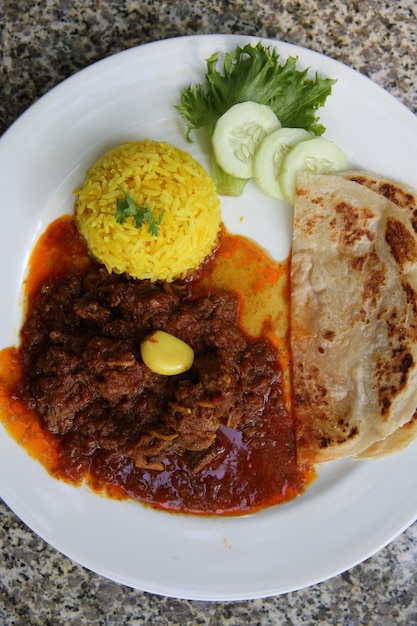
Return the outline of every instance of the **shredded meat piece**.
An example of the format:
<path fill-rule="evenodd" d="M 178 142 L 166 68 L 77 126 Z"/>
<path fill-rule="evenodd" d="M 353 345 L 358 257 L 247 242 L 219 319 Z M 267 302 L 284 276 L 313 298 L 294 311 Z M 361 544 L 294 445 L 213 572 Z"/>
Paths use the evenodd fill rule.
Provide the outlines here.
<path fill-rule="evenodd" d="M 238 300 L 234 294 L 213 291 L 195 298 L 184 283 L 167 285 L 131 280 L 122 275 L 109 275 L 104 268 L 96 267 L 84 273 L 46 281 L 34 298 L 22 334 L 22 349 L 26 373 L 25 400 L 36 408 L 48 430 L 62 436 L 69 444 L 89 455 L 99 448 L 131 458 L 138 467 L 160 470 L 170 454 L 182 454 L 193 471 L 198 471 L 222 451 L 216 439 L 220 424 L 234 429 L 243 424 L 252 428 L 265 405 L 271 385 L 280 375 L 275 351 L 267 340 L 248 338 L 238 325 Z M 194 366 L 187 372 L 177 376 L 162 376 L 154 373 L 141 361 L 140 342 L 148 333 L 158 329 L 172 333 L 189 344 L 195 352 Z"/>

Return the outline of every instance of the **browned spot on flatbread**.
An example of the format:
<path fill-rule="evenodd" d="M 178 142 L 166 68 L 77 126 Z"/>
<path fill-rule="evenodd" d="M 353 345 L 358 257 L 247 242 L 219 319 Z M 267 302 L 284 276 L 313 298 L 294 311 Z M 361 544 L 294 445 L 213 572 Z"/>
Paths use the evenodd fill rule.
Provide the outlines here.
<path fill-rule="evenodd" d="M 361 255 L 363 256 L 358 256 L 352 259 L 352 268 L 353 270 L 361 273 L 366 263 L 368 256 L 369 255 Z"/>
<path fill-rule="evenodd" d="M 359 435 L 359 430 L 357 426 L 350 427 L 346 422 L 341 421 L 338 425 L 339 425 L 341 431 L 345 433 L 345 436 L 341 437 L 334 437 L 327 435 L 323 435 L 321 439 L 319 444 L 322 449 L 327 448 L 335 443 L 339 444 L 343 444 L 346 440 L 350 440 L 354 438 Z"/>
<path fill-rule="evenodd" d="M 387 182 L 383 182 L 379 187 L 379 192 L 393 202 L 403 209 L 410 208 L 414 205 L 414 199 L 411 193 L 409 193 L 399 188 L 399 186 L 393 183 Z"/>
<path fill-rule="evenodd" d="M 372 180 L 370 181 L 369 177 L 366 177 L 359 173 L 355 174 L 351 174 L 348 179 L 359 184 L 367 186 L 369 185 L 370 187 L 376 182 Z"/>
<path fill-rule="evenodd" d="M 413 288 L 408 282 L 404 282 L 403 285 L 403 289 L 406 295 L 407 299 L 407 303 L 411 309 L 413 314 L 413 317 L 417 317 L 417 294 L 415 290 Z"/>
<path fill-rule="evenodd" d="M 299 186 L 296 189 L 295 197 L 302 197 L 308 195 L 309 191 L 308 190 L 303 188 Z"/>
<path fill-rule="evenodd" d="M 311 235 L 313 234 L 320 220 L 320 216 L 312 214 L 311 218 L 307 220 L 304 226 L 304 227 L 306 234 Z"/>
<path fill-rule="evenodd" d="M 355 173 L 352 172 L 346 176 L 350 180 L 373 190 L 387 198 L 403 210 L 407 212 L 412 226 L 415 232 L 417 232 L 417 200 L 416 195 L 403 186 L 398 182 L 391 180 L 386 180 L 379 178 L 369 173 L 364 174 L 359 172 Z"/>
<path fill-rule="evenodd" d="M 386 273 L 382 270 L 376 270 L 372 272 L 369 279 L 365 281 L 363 289 L 363 302 L 369 301 L 370 305 L 376 305 L 378 299 L 382 291 L 386 284 Z"/>
<path fill-rule="evenodd" d="M 371 242 L 374 238 L 374 234 L 367 227 L 367 220 L 371 220 L 374 216 L 374 212 L 370 209 L 363 209 L 359 211 L 355 206 L 346 202 L 339 202 L 335 207 L 335 212 L 341 217 L 343 224 L 343 229 L 341 232 L 340 236 L 343 242 L 347 247 L 351 247 L 364 238 L 368 238 Z"/>
<path fill-rule="evenodd" d="M 352 270 L 359 273 L 358 281 L 358 285 L 361 289 L 362 304 L 363 308 L 361 318 L 365 314 L 365 310 L 376 305 L 381 294 L 387 283 L 387 276 L 383 266 L 373 248 L 368 254 L 364 254 L 356 257 L 352 257 L 351 264 Z"/>
<path fill-rule="evenodd" d="M 323 197 L 319 196 L 318 197 L 314 197 L 310 199 L 310 202 L 314 205 L 321 205 L 323 202 Z"/>
<path fill-rule="evenodd" d="M 417 263 L 417 247 L 415 238 L 402 222 L 393 217 L 388 217 L 385 238 L 390 248 L 392 254 L 395 260 L 400 267 L 404 267 L 408 263 Z"/>
<path fill-rule="evenodd" d="M 381 408 L 381 414 L 384 418 L 387 414 L 394 398 L 399 394 L 407 382 L 409 369 L 415 364 L 412 356 L 407 350 L 401 347 L 392 350 L 390 360 L 379 359 L 376 365 L 376 377 L 378 392 L 378 403 Z M 392 376 L 393 372 L 397 374 L 397 379 L 396 384 L 385 384 Z"/>
<path fill-rule="evenodd" d="M 362 185 L 366 186 L 371 189 L 377 190 L 377 192 L 384 196 L 401 208 L 405 209 L 414 207 L 414 200 L 413 195 L 400 187 L 399 184 L 393 181 L 381 181 L 371 176 L 358 173 L 359 174 L 352 174 L 349 179 Z"/>

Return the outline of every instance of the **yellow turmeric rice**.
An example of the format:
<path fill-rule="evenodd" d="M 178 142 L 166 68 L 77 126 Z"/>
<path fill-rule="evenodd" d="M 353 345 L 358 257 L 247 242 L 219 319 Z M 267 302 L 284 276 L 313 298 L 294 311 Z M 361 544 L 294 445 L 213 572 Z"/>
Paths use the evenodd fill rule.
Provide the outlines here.
<path fill-rule="evenodd" d="M 78 228 L 86 239 L 91 253 L 98 261 L 104 264 L 109 272 L 126 273 L 132 278 L 171 281 L 175 278 L 184 278 L 192 271 L 198 269 L 217 244 L 221 221 L 220 205 L 213 181 L 200 164 L 189 154 L 165 142 L 144 140 L 126 143 L 107 152 L 87 173 L 82 187 L 76 193 L 75 212 Z M 133 217 L 128 217 L 123 224 L 116 221 L 117 199 L 125 199 L 125 192 L 139 205 L 149 207 L 156 222 L 162 213 L 158 235 L 151 234 L 147 221 L 138 228 Z"/>

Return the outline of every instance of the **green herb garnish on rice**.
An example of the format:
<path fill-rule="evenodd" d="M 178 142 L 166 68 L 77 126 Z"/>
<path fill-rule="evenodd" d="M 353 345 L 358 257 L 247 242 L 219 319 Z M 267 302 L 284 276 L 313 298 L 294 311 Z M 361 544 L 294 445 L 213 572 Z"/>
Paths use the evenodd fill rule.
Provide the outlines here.
<path fill-rule="evenodd" d="M 204 169 L 190 154 L 164 142 L 144 140 L 130 142 L 117 146 L 106 153 L 87 171 L 83 184 L 76 192 L 75 215 L 79 230 L 86 239 L 91 255 L 106 267 L 109 272 L 124 273 L 135 279 L 170 282 L 175 279 L 184 279 L 197 270 L 217 246 L 222 222 L 220 203 L 213 180 Z"/>
<path fill-rule="evenodd" d="M 148 230 L 153 236 L 157 236 L 159 234 L 160 226 L 165 210 L 162 210 L 157 219 L 154 216 L 148 203 L 146 203 L 142 206 L 136 203 L 132 197 L 119 185 L 120 189 L 124 195 L 123 199 L 117 197 L 116 221 L 121 224 L 125 223 L 126 220 L 129 216 L 133 218 L 137 228 L 141 228 L 145 222 L 148 222 Z"/>

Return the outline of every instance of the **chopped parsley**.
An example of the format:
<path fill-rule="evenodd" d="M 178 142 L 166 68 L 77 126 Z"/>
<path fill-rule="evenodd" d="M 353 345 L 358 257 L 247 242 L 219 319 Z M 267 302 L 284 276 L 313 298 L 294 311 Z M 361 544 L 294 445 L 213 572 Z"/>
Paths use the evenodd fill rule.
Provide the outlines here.
<path fill-rule="evenodd" d="M 124 195 L 124 198 L 117 198 L 117 207 L 115 216 L 118 223 L 123 224 L 127 218 L 132 217 L 134 220 L 136 228 L 141 228 L 145 222 L 148 222 L 148 232 L 154 236 L 158 236 L 162 219 L 165 212 L 164 210 L 160 213 L 158 218 L 155 218 L 148 204 L 146 202 L 144 206 L 137 204 L 131 196 L 119 185 L 120 189 Z"/>

